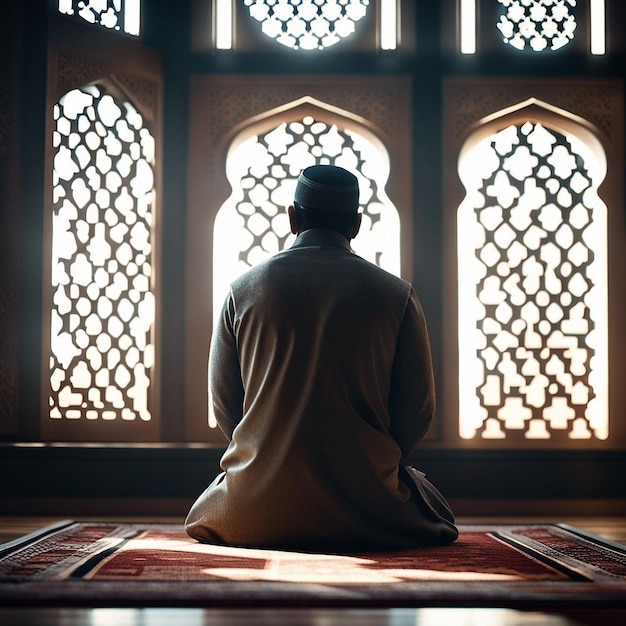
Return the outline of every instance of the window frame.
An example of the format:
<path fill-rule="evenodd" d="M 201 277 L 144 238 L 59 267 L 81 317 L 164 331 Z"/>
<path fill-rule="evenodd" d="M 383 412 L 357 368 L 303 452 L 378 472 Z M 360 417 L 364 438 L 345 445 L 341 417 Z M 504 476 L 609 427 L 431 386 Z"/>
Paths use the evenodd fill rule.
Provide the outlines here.
<path fill-rule="evenodd" d="M 595 58 L 594 63 L 598 63 L 624 52 L 626 45 L 623 35 L 623 25 L 626 18 L 626 6 L 622 0 L 604 0 L 604 29 L 605 51 L 602 55 L 593 54 L 591 47 L 591 37 L 590 0 L 579 0 L 584 10 L 584 22 L 577 27 L 583 35 L 575 46 L 567 45 L 556 51 L 550 51 L 546 54 L 519 51 L 503 43 L 494 24 L 493 29 L 487 24 L 488 12 L 483 10 L 487 2 L 493 2 L 497 0 L 476 0 L 476 18 L 473 30 L 476 45 L 474 53 L 461 53 L 461 36 L 463 25 L 461 19 L 461 0 L 447 0 L 442 7 L 442 15 L 446 27 L 442 32 L 442 45 L 446 51 L 468 59 L 484 57 L 494 54 L 505 54 L 509 59 L 522 60 L 530 67 L 536 63 L 558 63 L 569 57 L 581 56 Z M 480 41 L 481 34 L 485 33 L 487 29 L 491 30 L 487 41 Z M 573 44 L 579 38 L 575 36 Z"/>
<path fill-rule="evenodd" d="M 324 119 L 336 119 L 342 123 L 351 118 L 355 126 L 365 126 L 384 143 L 388 150 L 391 163 L 387 194 L 399 212 L 401 223 L 401 265 L 403 278 L 410 281 L 413 273 L 412 229 L 411 82 L 407 76 L 386 77 L 352 76 L 284 76 L 234 75 L 214 76 L 205 75 L 192 77 L 189 147 L 186 285 L 185 401 L 186 441 L 224 442 L 221 433 L 208 431 L 207 359 L 213 325 L 212 278 L 212 228 L 216 213 L 231 193 L 225 173 L 227 153 L 233 139 L 246 127 L 271 129 L 280 121 L 287 121 L 323 110 L 310 99 L 325 102 Z M 226 98 L 230 107 L 222 106 Z"/>
<path fill-rule="evenodd" d="M 46 99 L 46 146 L 44 184 L 43 231 L 41 348 L 40 435 L 41 441 L 148 442 L 161 441 L 161 392 L 160 377 L 161 343 L 160 338 L 161 284 L 160 241 L 161 237 L 162 143 L 161 137 L 162 111 L 162 70 L 159 56 L 136 39 L 114 37 L 105 29 L 94 29 L 91 24 L 65 20 L 62 16 L 52 16 L 48 47 L 48 77 Z M 53 293 L 51 282 L 53 187 L 52 180 L 54 152 L 52 137 L 55 127 L 54 106 L 67 91 L 94 83 L 101 83 L 109 86 L 122 97 L 131 101 L 142 116 L 155 141 L 154 183 L 156 192 L 153 206 L 152 251 L 152 287 L 155 298 L 155 319 L 153 332 L 155 353 L 155 364 L 152 370 L 149 393 L 150 421 L 134 420 L 54 420 L 49 417 L 49 396 L 50 382 L 49 369 L 51 300 Z"/>
<path fill-rule="evenodd" d="M 444 443 L 456 447 L 483 449 L 523 448 L 532 449 L 614 449 L 623 447 L 626 442 L 626 424 L 619 417 L 626 398 L 623 386 L 619 384 L 619 374 L 626 365 L 626 343 L 619 335 L 619 328 L 626 316 L 625 277 L 619 268 L 626 266 L 626 235 L 620 227 L 623 184 L 620 174 L 624 168 L 623 98 L 621 81 L 609 78 L 587 79 L 521 79 L 448 77 L 444 83 L 444 162 L 455 164 L 443 172 L 444 285 L 443 358 L 447 365 L 441 384 Z M 608 312 L 609 356 L 609 438 L 605 440 L 568 440 L 566 445 L 552 440 L 518 440 L 512 437 L 501 440 L 461 439 L 458 433 L 459 395 L 457 374 L 459 365 L 457 335 L 458 324 L 456 212 L 464 197 L 465 191 L 457 173 L 458 158 L 465 141 L 475 133 L 482 133 L 487 124 L 491 124 L 490 132 L 527 119 L 563 128 L 563 117 L 538 108 L 517 110 L 518 104 L 533 98 L 570 112 L 602 144 L 607 160 L 607 174 L 600 190 L 601 198 L 607 206 Z"/>
<path fill-rule="evenodd" d="M 354 33 L 331 46 L 322 50 L 294 50 L 273 40 L 261 31 L 261 23 L 250 17 L 247 7 L 237 0 L 231 0 L 232 28 L 232 47 L 228 49 L 218 49 L 216 45 L 216 0 L 192 0 L 192 24 L 191 35 L 192 49 L 196 52 L 205 52 L 210 51 L 223 55 L 258 53 L 286 54 L 305 61 L 348 53 L 377 53 L 390 54 L 415 52 L 416 42 L 414 32 L 416 9 L 414 0 L 396 0 L 397 44 L 394 50 L 381 50 L 381 24 L 383 7 L 381 0 L 370 0 L 367 15 L 357 22 Z"/>

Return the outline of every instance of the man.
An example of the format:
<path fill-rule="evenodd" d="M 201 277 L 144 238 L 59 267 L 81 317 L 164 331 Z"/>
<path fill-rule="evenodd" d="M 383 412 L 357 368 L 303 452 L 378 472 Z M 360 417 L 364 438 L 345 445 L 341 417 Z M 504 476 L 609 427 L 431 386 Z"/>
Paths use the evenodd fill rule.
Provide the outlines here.
<path fill-rule="evenodd" d="M 210 362 L 210 381 L 216 418 L 230 442 L 221 462 L 222 472 L 193 505 L 186 519 L 186 531 L 198 541 L 243 546 L 333 551 L 390 549 L 455 541 L 458 534 L 448 504 L 421 473 L 402 464 L 426 433 L 433 415 L 435 398 L 430 349 L 423 312 L 411 285 L 352 253 L 349 244 L 360 228 L 358 179 L 346 170 L 328 164 L 306 168 L 298 178 L 293 205 L 288 208 L 291 231 L 298 236 L 293 246 L 245 273 L 233 283 L 213 335 Z"/>

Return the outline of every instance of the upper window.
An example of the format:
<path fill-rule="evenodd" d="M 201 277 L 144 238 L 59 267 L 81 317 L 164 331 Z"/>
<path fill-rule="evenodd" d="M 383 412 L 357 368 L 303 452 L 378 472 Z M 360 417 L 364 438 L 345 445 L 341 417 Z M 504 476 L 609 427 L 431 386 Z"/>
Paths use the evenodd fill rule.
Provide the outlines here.
<path fill-rule="evenodd" d="M 370 4 L 368 0 L 328 0 L 324 1 L 302 0 L 293 2 L 289 0 L 243 0 L 249 11 L 251 17 L 260 22 L 263 33 L 289 48 L 309 50 L 323 49 L 331 46 L 354 33 L 357 23 L 365 16 Z"/>
<path fill-rule="evenodd" d="M 460 50 L 463 54 L 472 54 L 483 49 L 501 46 L 528 54 L 547 53 L 560 50 L 585 49 L 595 55 L 605 54 L 605 0 L 459 0 Z M 481 15 L 479 26 L 476 18 Z"/>
<path fill-rule="evenodd" d="M 319 51 L 331 48 L 342 42 L 355 43 L 365 49 L 395 50 L 399 43 L 400 8 L 402 0 L 244 0 L 235 4 L 230 0 L 215 0 L 213 7 L 214 30 L 213 35 L 213 46 L 222 50 L 243 50 L 255 45 L 254 40 L 263 40 L 292 50 L 305 51 Z"/>
<path fill-rule="evenodd" d="M 58 0 L 58 9 L 61 14 L 74 15 L 87 22 L 117 31 L 121 31 L 131 35 L 140 35 L 140 0 Z"/>
<path fill-rule="evenodd" d="M 530 49 L 534 51 L 551 50 L 556 50 L 566 45 L 573 39 L 577 27 L 576 10 L 577 0 L 498 0 L 498 4 L 502 5 L 500 17 L 497 26 L 505 43 L 519 50 Z"/>
<path fill-rule="evenodd" d="M 306 115 L 293 121 L 279 123 L 269 131 L 257 133 L 255 127 L 246 129 L 233 142 L 226 165 L 227 174 L 233 192 L 217 213 L 214 229 L 213 254 L 214 320 L 220 319 L 218 313 L 232 281 L 247 269 L 290 245 L 293 241 L 285 208 L 292 203 L 298 175 L 305 167 L 317 164 L 334 164 L 353 171 L 359 179 L 362 220 L 361 230 L 352 243 L 354 252 L 393 273 L 400 275 L 400 222 L 398 213 L 385 192 L 389 171 L 389 156 L 383 144 L 370 132 L 347 119 L 343 128 L 325 119 L 323 106 L 320 102 L 316 116 Z"/>

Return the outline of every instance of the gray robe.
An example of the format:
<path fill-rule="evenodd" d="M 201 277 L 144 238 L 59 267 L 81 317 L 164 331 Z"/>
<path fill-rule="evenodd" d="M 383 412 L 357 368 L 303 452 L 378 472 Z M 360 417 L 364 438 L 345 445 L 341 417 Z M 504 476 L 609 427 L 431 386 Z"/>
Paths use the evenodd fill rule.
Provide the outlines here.
<path fill-rule="evenodd" d="M 420 473 L 401 464 L 426 434 L 433 415 L 435 398 L 430 349 L 423 311 L 411 285 L 352 253 L 345 238 L 331 231 L 315 229 L 303 232 L 292 247 L 247 272 L 233 283 L 213 336 L 210 357 L 210 381 L 216 420 L 231 442 L 221 461 L 222 472 L 199 497 L 187 515 L 186 531 L 199 541 L 244 546 L 331 550 L 386 549 L 450 542 L 457 537 L 454 519 L 443 497 Z"/>

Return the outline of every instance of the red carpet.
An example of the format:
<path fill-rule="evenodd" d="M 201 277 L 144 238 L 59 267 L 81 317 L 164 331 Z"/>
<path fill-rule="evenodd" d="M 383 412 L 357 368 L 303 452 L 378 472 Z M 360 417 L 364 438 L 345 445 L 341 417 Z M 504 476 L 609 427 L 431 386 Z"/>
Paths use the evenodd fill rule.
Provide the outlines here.
<path fill-rule="evenodd" d="M 494 605 L 514 607 L 569 604 L 584 606 L 626 606 L 626 547 L 593 538 L 571 527 L 557 525 L 461 526 L 459 540 L 448 546 L 418 548 L 400 551 L 339 555 L 234 548 L 199 544 L 187 536 L 180 526 L 66 522 L 0 547 L 0 604 L 8 605 L 131 606 L 361 606 Z"/>

